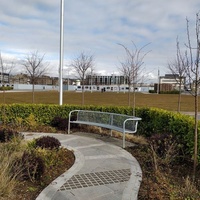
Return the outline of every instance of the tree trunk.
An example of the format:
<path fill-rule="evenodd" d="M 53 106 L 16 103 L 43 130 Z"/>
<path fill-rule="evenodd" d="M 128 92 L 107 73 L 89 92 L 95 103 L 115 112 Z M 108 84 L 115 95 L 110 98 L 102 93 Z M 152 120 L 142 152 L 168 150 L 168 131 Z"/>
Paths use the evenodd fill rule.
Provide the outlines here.
<path fill-rule="evenodd" d="M 197 158 L 198 160 L 198 87 L 196 92 L 195 99 L 195 125 L 194 140 L 194 156 L 193 171 L 193 181 L 195 181 L 196 175 L 196 169 L 198 161 Z"/>
<path fill-rule="evenodd" d="M 128 106 L 132 105 L 130 104 L 131 100 L 131 96 L 130 98 L 131 94 L 130 96 L 131 93 L 130 86 L 129 84 L 128 97 Z"/>
<path fill-rule="evenodd" d="M 177 112 L 180 113 L 181 107 L 181 81 L 179 85 L 179 89 L 178 102 L 178 107 Z"/>
<path fill-rule="evenodd" d="M 82 79 L 82 105 L 84 105 L 84 79 Z"/>
<path fill-rule="evenodd" d="M 33 82 L 32 87 L 32 103 L 34 103 L 34 98 L 35 100 L 34 95 L 35 97 L 34 93 L 34 90 L 35 86 Z"/>
<path fill-rule="evenodd" d="M 132 115 L 135 116 L 135 108 L 136 100 L 136 96 L 135 87 L 133 90 L 133 111 Z"/>

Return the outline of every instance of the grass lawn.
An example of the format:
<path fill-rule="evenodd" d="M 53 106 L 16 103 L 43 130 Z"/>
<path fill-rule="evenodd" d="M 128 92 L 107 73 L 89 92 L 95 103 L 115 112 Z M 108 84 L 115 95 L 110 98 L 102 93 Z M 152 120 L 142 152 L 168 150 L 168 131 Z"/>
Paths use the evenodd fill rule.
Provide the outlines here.
<path fill-rule="evenodd" d="M 155 107 L 164 109 L 172 111 L 177 111 L 178 99 L 178 94 L 152 94 L 136 93 L 136 106 L 141 107 Z M 106 93 L 96 92 L 91 93 L 86 91 L 84 94 L 84 105 L 105 105 L 128 106 L 128 93 L 104 92 Z M 15 103 L 32 103 L 32 92 L 12 92 L 0 92 L 0 103 L 4 103 L 8 104 Z M 34 103 L 39 104 L 39 103 L 44 104 L 59 104 L 59 91 L 42 91 L 40 92 L 35 92 L 35 99 Z M 82 92 L 63 92 L 63 104 L 71 104 L 82 105 Z M 189 94 L 183 94 L 181 102 L 181 111 L 194 111 L 194 97 Z M 131 94 L 131 102 L 133 102 L 133 94 Z M 199 105 L 200 107 L 200 102 Z"/>

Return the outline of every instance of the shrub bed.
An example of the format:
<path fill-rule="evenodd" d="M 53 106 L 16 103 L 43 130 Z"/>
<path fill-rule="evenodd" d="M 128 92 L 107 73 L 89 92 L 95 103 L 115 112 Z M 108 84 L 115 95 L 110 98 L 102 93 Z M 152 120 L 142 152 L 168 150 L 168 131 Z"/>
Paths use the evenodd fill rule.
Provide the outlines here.
<path fill-rule="evenodd" d="M 179 141 L 183 144 L 185 148 L 185 152 L 190 154 L 192 158 L 194 146 L 194 118 L 181 114 L 179 114 L 164 110 L 155 108 L 140 108 L 135 109 L 136 116 L 143 118 L 139 123 L 138 130 L 137 134 L 140 134 L 149 137 L 155 134 L 161 134 L 165 133 L 170 134 L 177 137 Z M 10 105 L 1 105 L 0 108 L 1 116 L 0 114 L 0 119 L 3 123 L 8 124 L 8 123 L 15 124 L 17 119 L 21 119 L 21 121 L 27 121 L 26 119 L 31 117 L 32 120 L 29 119 L 29 123 L 33 121 L 38 124 L 43 125 L 51 125 L 52 121 L 56 123 L 60 122 L 59 120 L 55 120 L 58 115 L 60 119 L 68 120 L 68 115 L 71 110 L 80 109 L 93 110 L 98 111 L 119 113 L 123 114 L 132 115 L 132 107 L 100 106 L 89 106 L 69 105 L 65 105 L 61 106 L 57 105 L 51 105 L 37 104 L 38 105 L 31 104 L 12 104 Z M 198 153 L 200 156 L 200 147 Z M 200 146 L 200 139 L 198 145 Z M 56 126 L 60 126 L 58 123 Z M 63 122 L 60 124 L 63 125 Z"/>
<path fill-rule="evenodd" d="M 50 139 L 47 137 L 41 137 L 42 144 L 45 144 L 45 148 L 38 147 L 36 144 L 39 139 L 34 139 L 30 141 L 25 142 L 20 135 L 15 135 L 11 140 L 7 140 L 4 142 L 0 142 L 0 199 L 2 200 L 29 199 L 35 199 L 41 191 L 43 189 L 59 176 L 72 166 L 74 164 L 75 158 L 73 152 L 65 148 L 60 147 L 58 143 L 56 138 L 50 137 Z M 59 149 L 53 147 L 59 146 Z M 46 144 L 48 146 L 46 149 Z"/>

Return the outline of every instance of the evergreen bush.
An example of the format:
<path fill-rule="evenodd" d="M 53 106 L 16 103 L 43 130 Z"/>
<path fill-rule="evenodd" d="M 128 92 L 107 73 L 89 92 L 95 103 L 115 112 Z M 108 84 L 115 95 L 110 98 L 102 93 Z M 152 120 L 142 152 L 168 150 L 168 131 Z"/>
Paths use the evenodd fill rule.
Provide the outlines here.
<path fill-rule="evenodd" d="M 35 142 L 35 146 L 37 147 L 51 149 L 59 149 L 59 148 L 61 145 L 60 141 L 56 138 L 55 137 L 47 136 L 42 136 L 44 137 L 37 138 Z"/>

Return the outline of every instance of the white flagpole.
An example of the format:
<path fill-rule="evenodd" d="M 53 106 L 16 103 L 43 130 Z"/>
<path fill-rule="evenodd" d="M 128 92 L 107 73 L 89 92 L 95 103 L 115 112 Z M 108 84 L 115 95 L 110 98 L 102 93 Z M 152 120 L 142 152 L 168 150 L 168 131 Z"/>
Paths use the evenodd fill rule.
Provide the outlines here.
<path fill-rule="evenodd" d="M 60 56 L 59 73 L 59 105 L 62 105 L 63 103 L 63 61 L 64 45 L 64 0 L 61 0 L 60 13 Z"/>
<path fill-rule="evenodd" d="M 158 82 L 157 86 L 158 84 L 157 89 L 157 94 L 159 94 L 160 90 L 160 71 L 158 67 Z"/>

